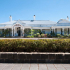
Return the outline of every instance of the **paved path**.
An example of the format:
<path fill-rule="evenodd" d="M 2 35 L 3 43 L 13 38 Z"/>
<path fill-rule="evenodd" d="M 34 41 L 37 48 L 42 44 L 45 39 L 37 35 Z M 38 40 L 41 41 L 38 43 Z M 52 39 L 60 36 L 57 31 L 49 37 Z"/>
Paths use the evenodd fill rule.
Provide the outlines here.
<path fill-rule="evenodd" d="M 13 63 L 15 64 L 11 63 L 0 63 L 0 70 L 70 70 L 70 64 L 17 64 Z"/>

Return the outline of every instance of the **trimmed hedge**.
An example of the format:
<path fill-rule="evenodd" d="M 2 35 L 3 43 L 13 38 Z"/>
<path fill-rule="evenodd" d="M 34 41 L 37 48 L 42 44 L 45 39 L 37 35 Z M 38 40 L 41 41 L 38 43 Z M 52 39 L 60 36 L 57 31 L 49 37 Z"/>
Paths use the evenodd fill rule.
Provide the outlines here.
<path fill-rule="evenodd" d="M 0 52 L 70 52 L 70 39 L 56 39 L 54 40 L 55 39 L 51 40 L 44 39 L 38 40 L 33 40 L 19 39 L 8 39 L 10 40 L 6 39 L 4 40 L 0 40 Z"/>

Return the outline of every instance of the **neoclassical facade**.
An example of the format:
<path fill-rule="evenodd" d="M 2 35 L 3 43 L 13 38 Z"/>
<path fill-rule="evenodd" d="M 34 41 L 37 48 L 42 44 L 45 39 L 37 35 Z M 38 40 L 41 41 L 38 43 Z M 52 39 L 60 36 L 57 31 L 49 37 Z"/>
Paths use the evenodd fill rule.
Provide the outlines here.
<path fill-rule="evenodd" d="M 3 31 L 7 29 L 10 29 L 10 34 L 12 37 L 15 36 L 13 37 L 22 36 L 24 37 L 25 33 L 24 32 L 25 29 L 32 29 L 30 30 L 35 29 L 40 29 L 42 33 L 43 32 L 45 34 L 50 34 L 52 32 L 56 33 L 54 34 L 59 34 L 64 35 L 64 33 L 70 34 L 70 21 L 67 19 L 61 19 L 57 22 L 55 22 L 48 20 L 34 20 L 36 19 L 32 20 L 15 20 L 13 21 L 11 16 L 9 17 L 10 21 L 9 22 L 1 23 L 0 24 L 0 35 L 2 35 Z M 8 35 L 7 34 L 7 36 L 8 36 Z"/>

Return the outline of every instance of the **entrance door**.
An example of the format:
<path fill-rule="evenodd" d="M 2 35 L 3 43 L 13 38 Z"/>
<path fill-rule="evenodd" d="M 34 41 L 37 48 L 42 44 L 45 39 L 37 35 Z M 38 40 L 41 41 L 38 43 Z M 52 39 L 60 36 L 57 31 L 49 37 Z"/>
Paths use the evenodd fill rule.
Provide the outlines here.
<path fill-rule="evenodd" d="M 18 36 L 21 36 L 21 32 L 20 27 L 18 28 L 17 29 Z"/>

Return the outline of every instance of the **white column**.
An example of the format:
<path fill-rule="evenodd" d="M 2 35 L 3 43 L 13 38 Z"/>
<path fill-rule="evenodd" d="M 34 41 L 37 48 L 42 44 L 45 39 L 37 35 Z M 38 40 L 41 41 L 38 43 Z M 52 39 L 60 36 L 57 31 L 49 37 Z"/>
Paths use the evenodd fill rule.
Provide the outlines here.
<path fill-rule="evenodd" d="M 63 36 L 64 34 L 64 28 L 62 28 L 63 32 Z"/>
<path fill-rule="evenodd" d="M 12 29 L 12 38 L 13 36 L 13 27 Z"/>
<path fill-rule="evenodd" d="M 23 28 L 21 26 L 21 38 L 23 34 Z"/>
<path fill-rule="evenodd" d="M 24 27 L 23 29 L 23 38 L 24 36 Z"/>
<path fill-rule="evenodd" d="M 42 28 L 41 31 L 42 33 Z"/>

